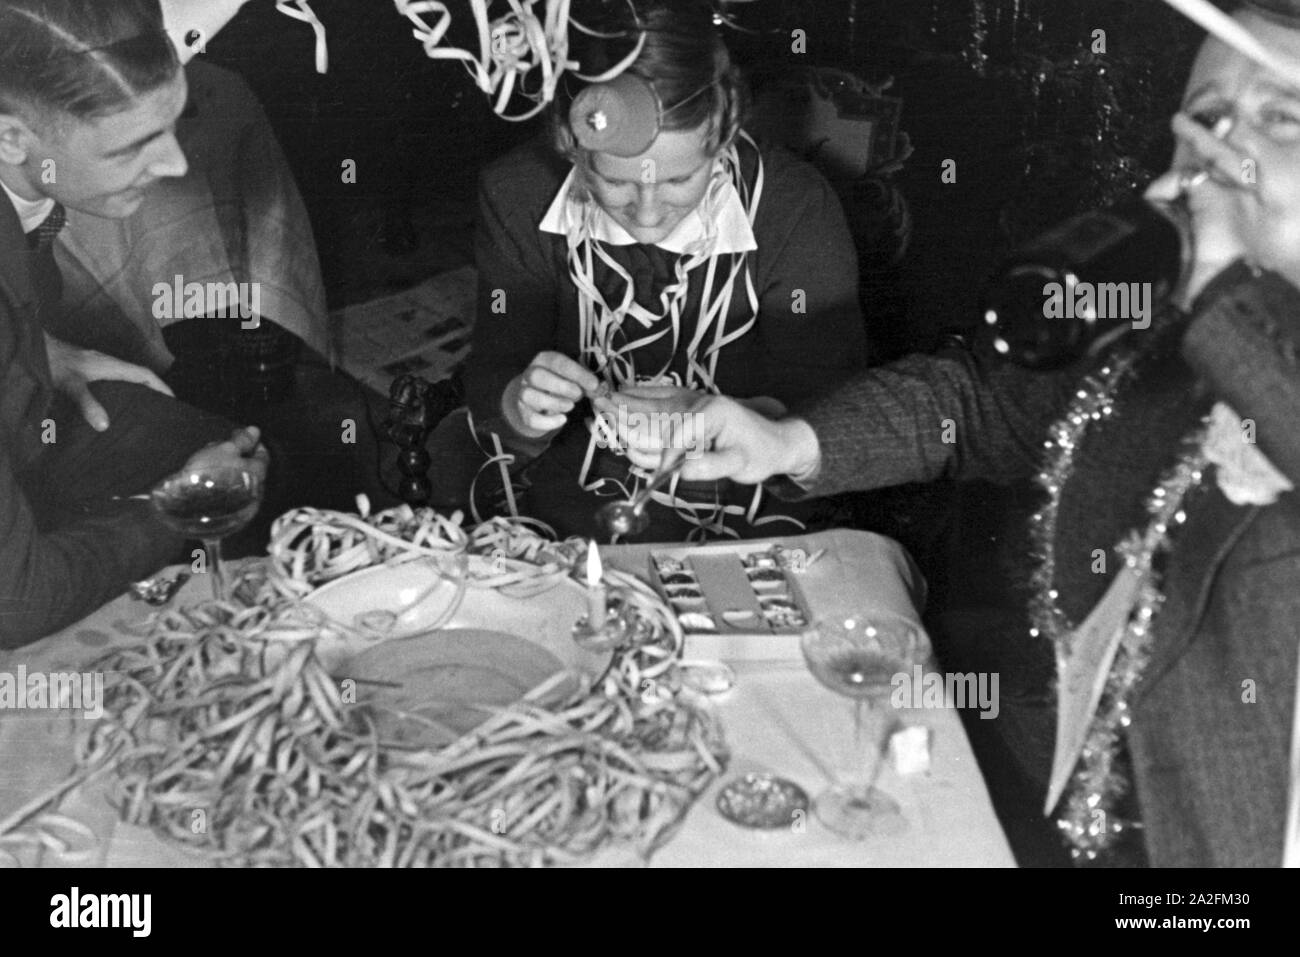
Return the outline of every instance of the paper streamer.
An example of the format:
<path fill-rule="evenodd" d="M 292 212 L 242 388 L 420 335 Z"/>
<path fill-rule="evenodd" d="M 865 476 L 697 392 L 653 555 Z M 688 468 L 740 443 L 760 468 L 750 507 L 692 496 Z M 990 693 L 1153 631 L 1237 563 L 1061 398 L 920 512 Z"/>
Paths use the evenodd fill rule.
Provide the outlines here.
<path fill-rule="evenodd" d="M 578 71 L 579 64 L 569 58 L 568 31 L 570 27 L 592 36 L 617 37 L 621 34 L 601 34 L 584 26 L 570 16 L 571 0 L 508 0 L 510 12 L 496 19 L 489 19 L 489 0 L 468 0 L 478 39 L 478 53 L 442 45 L 453 19 L 447 4 L 436 0 L 394 0 L 396 10 L 414 25 L 413 34 L 431 59 L 461 61 L 481 91 L 493 98 L 493 111 L 506 120 L 523 121 L 534 117 L 553 100 L 558 82 L 566 71 L 590 83 L 604 82 L 617 76 L 639 56 L 645 40 L 641 33 L 631 53 L 609 70 L 597 76 L 585 76 Z M 507 114 L 510 100 L 516 92 L 535 104 L 520 114 Z M 522 90 L 523 79 L 531 74 L 541 74 L 536 92 Z M 540 3 L 543 9 L 540 17 L 535 9 Z"/>
<path fill-rule="evenodd" d="M 323 74 L 327 72 L 328 66 L 328 56 L 325 27 L 317 17 L 309 4 L 308 0 L 277 0 L 276 6 L 279 11 L 295 19 L 309 24 L 315 33 L 316 41 L 315 60 L 317 73 Z"/>

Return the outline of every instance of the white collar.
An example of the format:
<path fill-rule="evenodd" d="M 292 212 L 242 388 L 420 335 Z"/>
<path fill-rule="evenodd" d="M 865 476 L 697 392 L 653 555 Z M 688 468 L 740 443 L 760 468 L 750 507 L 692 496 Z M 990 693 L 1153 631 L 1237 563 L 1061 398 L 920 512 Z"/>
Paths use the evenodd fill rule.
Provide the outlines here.
<path fill-rule="evenodd" d="M 54 199 L 46 198 L 36 201 L 27 200 L 17 195 L 1 181 L 0 184 L 18 214 L 24 233 L 30 233 L 43 223 L 53 209 L 55 204 Z"/>
<path fill-rule="evenodd" d="M 757 249 L 750 221 L 734 185 L 727 176 L 718 193 L 717 240 L 713 252 L 720 254 L 751 252 Z M 575 196 L 577 169 L 572 168 L 539 225 L 540 231 L 566 236 L 582 222 L 587 204 Z M 698 206 L 680 222 L 669 235 L 654 245 L 671 253 L 684 254 L 705 234 L 705 225 Z M 607 245 L 622 246 L 637 244 L 637 240 L 597 205 L 595 210 L 593 238 Z"/>

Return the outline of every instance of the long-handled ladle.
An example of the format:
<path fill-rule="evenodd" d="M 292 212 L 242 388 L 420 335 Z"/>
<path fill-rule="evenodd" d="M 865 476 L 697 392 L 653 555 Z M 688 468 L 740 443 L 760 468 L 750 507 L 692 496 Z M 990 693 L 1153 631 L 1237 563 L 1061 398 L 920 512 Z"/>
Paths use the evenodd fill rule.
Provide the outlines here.
<path fill-rule="evenodd" d="M 610 502 L 601 507 L 597 514 L 598 523 L 610 534 L 612 540 L 642 533 L 649 526 L 649 519 L 644 510 L 653 493 L 669 482 L 680 470 L 686 459 L 685 449 L 664 449 L 659 464 L 648 483 L 628 500 Z"/>

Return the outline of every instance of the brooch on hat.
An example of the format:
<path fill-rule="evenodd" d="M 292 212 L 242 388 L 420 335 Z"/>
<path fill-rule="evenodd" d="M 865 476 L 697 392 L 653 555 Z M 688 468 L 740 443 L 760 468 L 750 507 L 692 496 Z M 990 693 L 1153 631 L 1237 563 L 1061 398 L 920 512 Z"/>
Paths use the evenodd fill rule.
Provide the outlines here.
<path fill-rule="evenodd" d="M 662 107 L 658 94 L 651 83 L 637 76 L 625 72 L 612 80 L 587 86 L 575 98 L 569 111 L 569 123 L 574 136 L 581 148 L 625 158 L 638 156 L 650 148 L 660 131 Z"/>

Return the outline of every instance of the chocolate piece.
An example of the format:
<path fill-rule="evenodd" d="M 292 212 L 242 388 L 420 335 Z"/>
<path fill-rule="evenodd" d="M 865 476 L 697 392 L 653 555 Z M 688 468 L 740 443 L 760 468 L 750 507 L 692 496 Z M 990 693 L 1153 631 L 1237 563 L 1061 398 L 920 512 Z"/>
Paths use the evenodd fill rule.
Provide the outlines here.
<path fill-rule="evenodd" d="M 685 686 L 705 695 L 718 695 L 729 691 L 736 683 L 736 673 L 727 665 L 721 662 L 700 662 L 696 663 L 683 663 L 682 668 L 682 681 Z"/>
<path fill-rule="evenodd" d="M 699 588 L 693 585 L 684 585 L 680 586 L 672 586 L 665 588 L 670 600 L 685 599 L 703 599 L 703 593 Z"/>

